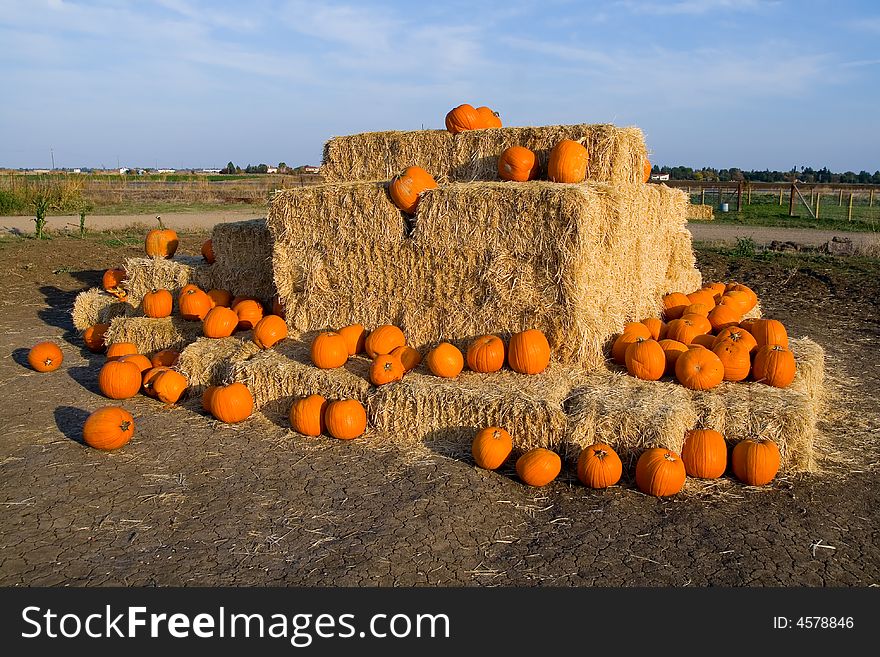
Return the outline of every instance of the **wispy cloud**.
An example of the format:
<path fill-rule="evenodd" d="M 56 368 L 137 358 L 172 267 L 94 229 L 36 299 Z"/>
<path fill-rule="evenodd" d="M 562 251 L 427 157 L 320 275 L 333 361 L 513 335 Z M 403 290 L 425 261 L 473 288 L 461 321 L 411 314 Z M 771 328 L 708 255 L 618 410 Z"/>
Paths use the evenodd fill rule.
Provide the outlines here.
<path fill-rule="evenodd" d="M 727 11 L 745 12 L 765 8 L 779 3 L 756 0 L 679 0 L 670 2 L 645 0 L 623 0 L 615 4 L 635 13 L 658 15 L 701 15 L 714 12 Z"/>

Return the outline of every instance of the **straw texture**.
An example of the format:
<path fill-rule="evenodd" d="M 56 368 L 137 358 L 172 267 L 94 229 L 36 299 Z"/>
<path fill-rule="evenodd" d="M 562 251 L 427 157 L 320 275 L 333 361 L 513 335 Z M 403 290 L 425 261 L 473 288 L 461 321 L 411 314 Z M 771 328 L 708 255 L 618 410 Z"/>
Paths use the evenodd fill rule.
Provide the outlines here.
<path fill-rule="evenodd" d="M 126 302 L 121 301 L 99 288 L 92 288 L 77 295 L 75 299 L 71 314 L 74 327 L 81 332 L 93 325 L 99 323 L 109 323 L 114 317 L 129 316 L 135 314 L 135 308 Z"/>

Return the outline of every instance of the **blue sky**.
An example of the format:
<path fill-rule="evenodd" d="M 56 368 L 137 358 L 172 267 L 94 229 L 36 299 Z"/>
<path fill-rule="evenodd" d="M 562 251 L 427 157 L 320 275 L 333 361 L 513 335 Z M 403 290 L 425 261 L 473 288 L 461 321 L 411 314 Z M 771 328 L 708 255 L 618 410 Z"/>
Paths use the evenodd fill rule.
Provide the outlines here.
<path fill-rule="evenodd" d="M 673 165 L 784 169 L 799 165 L 854 171 L 880 169 L 880 3 L 735 0 L 604 1 L 512 0 L 503 3 L 446 1 L 441 3 L 272 0 L 245 2 L 189 0 L 0 0 L 0 69 L 5 97 L 0 101 L 0 167 L 49 167 L 53 151 L 57 167 L 100 166 L 222 167 L 229 159 L 238 164 L 320 164 L 323 143 L 332 136 L 375 130 L 442 128 L 446 111 L 463 102 L 492 106 L 509 126 L 593 122 L 638 126 L 644 131 L 653 163 Z"/>

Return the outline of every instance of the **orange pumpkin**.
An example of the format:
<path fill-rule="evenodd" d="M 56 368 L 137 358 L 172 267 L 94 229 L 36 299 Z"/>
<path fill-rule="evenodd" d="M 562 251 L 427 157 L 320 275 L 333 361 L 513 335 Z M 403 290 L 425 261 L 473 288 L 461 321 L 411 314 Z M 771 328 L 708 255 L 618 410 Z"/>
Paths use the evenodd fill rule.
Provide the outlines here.
<path fill-rule="evenodd" d="M 499 176 L 502 180 L 509 181 L 523 182 L 536 179 L 539 173 L 539 162 L 535 153 L 530 149 L 520 146 L 511 146 L 503 151 L 498 160 L 497 167 Z"/>
<path fill-rule="evenodd" d="M 707 289 L 712 291 L 716 304 L 719 302 L 722 296 L 726 290 L 726 284 L 723 282 L 719 282 L 715 281 L 704 285 L 702 289 Z"/>
<path fill-rule="evenodd" d="M 642 319 L 641 323 L 649 329 L 650 337 L 658 341 L 666 338 L 667 326 L 660 318 L 654 317 Z"/>
<path fill-rule="evenodd" d="M 223 289 L 210 289 L 207 293 L 212 302 L 212 307 L 217 306 L 230 307 L 233 297 L 230 291 Z"/>
<path fill-rule="evenodd" d="M 45 341 L 36 344 L 29 350 L 27 359 L 31 367 L 38 372 L 50 372 L 58 369 L 61 365 L 63 361 L 63 354 L 60 348 L 56 343 L 49 341 Z"/>
<path fill-rule="evenodd" d="M 324 396 L 314 394 L 298 400 L 292 405 L 289 416 L 292 429 L 304 435 L 316 437 L 327 431 L 324 420 L 324 413 L 329 402 Z"/>
<path fill-rule="evenodd" d="M 706 334 L 712 332 L 712 326 L 707 317 L 695 314 L 684 313 L 681 317 L 679 321 L 688 321 L 693 324 L 696 329 L 699 333 Z"/>
<path fill-rule="evenodd" d="M 105 344 L 104 340 L 106 332 L 109 328 L 109 324 L 105 323 L 98 323 L 87 328 L 83 334 L 83 340 L 85 345 L 88 350 L 94 353 L 99 353 L 105 350 Z"/>
<path fill-rule="evenodd" d="M 724 474 L 727 463 L 727 446 L 723 435 L 713 429 L 696 429 L 686 432 L 680 460 L 684 463 L 687 475 L 699 478 L 710 479 L 718 478 Z"/>
<path fill-rule="evenodd" d="M 105 363 L 99 372 L 98 379 L 98 386 L 102 394 L 111 399 L 124 399 L 132 397 L 138 393 L 142 384 L 142 377 L 141 372 L 135 363 L 112 360 Z"/>
<path fill-rule="evenodd" d="M 705 326 L 701 320 L 705 320 L 708 325 L 708 319 L 695 315 L 688 315 L 688 316 L 670 321 L 667 327 L 667 339 L 672 339 L 687 345 L 691 344 L 696 336 L 706 333 Z"/>
<path fill-rule="evenodd" d="M 204 320 L 209 311 L 212 310 L 213 304 L 211 297 L 202 290 L 193 285 L 183 288 L 178 297 L 178 307 L 181 317 L 190 321 Z"/>
<path fill-rule="evenodd" d="M 254 328 L 264 316 L 263 307 L 259 301 L 247 299 L 240 301 L 231 308 L 237 315 L 239 320 L 237 329 L 242 330 L 249 330 Z"/>
<path fill-rule="evenodd" d="M 155 366 L 142 373 L 142 382 L 141 389 L 143 393 L 150 397 L 155 398 L 157 397 L 154 387 L 155 379 L 164 372 L 170 370 L 170 366 Z"/>
<path fill-rule="evenodd" d="M 479 129 L 482 123 L 480 115 L 474 107 L 468 103 L 464 103 L 454 108 L 448 112 L 445 118 L 446 129 L 454 135 L 466 130 Z"/>
<path fill-rule="evenodd" d="M 139 372 L 143 375 L 143 373 L 153 368 L 151 360 L 142 354 L 127 354 L 116 359 L 121 362 L 133 362 L 138 368 Z"/>
<path fill-rule="evenodd" d="M 288 328 L 286 322 L 280 317 L 276 315 L 267 315 L 259 320 L 254 328 L 252 339 L 261 349 L 267 349 L 272 347 L 287 337 L 288 333 Z"/>
<path fill-rule="evenodd" d="M 695 390 L 707 390 L 715 387 L 723 381 L 724 375 L 724 367 L 720 359 L 714 352 L 702 347 L 691 347 L 677 358 L 675 365 L 675 375 L 677 380 L 687 388 Z"/>
<path fill-rule="evenodd" d="M 650 179 L 651 174 L 652 170 L 652 165 L 649 159 L 646 157 L 643 163 L 643 171 L 642 182 L 647 183 Z"/>
<path fill-rule="evenodd" d="M 617 337 L 612 345 L 611 354 L 612 360 L 619 365 L 626 366 L 626 352 L 629 346 L 641 339 L 645 339 L 645 337 L 635 332 L 627 332 L 625 331 Z"/>
<path fill-rule="evenodd" d="M 544 333 L 537 329 L 530 329 L 511 335 L 508 346 L 508 365 L 516 372 L 529 375 L 541 373 L 549 366 L 550 358 L 550 345 Z"/>
<path fill-rule="evenodd" d="M 688 306 L 692 303 L 686 295 L 680 292 L 673 292 L 663 296 L 662 301 L 664 309 L 664 317 L 668 321 L 680 318 Z"/>
<path fill-rule="evenodd" d="M 658 380 L 663 376 L 666 364 L 664 350 L 657 341 L 652 339 L 639 338 L 627 347 L 625 355 L 625 362 L 627 370 L 631 375 L 640 379 L 653 381 Z"/>
<path fill-rule="evenodd" d="M 168 317 L 172 314 L 173 298 L 170 292 L 166 289 L 155 289 L 145 294 L 142 300 L 142 308 L 146 317 L 157 318 L 161 318 Z"/>
<path fill-rule="evenodd" d="M 759 486 L 767 484 L 775 477 L 779 470 L 781 457 L 779 449 L 774 441 L 767 439 L 745 439 L 734 446 L 731 456 L 731 464 L 734 475 L 748 485 Z"/>
<path fill-rule="evenodd" d="M 178 351 L 170 349 L 165 349 L 157 352 L 151 357 L 150 362 L 153 367 L 161 366 L 172 367 L 177 364 L 180 354 Z"/>
<path fill-rule="evenodd" d="M 244 384 L 236 382 L 225 386 L 217 386 L 210 395 L 210 411 L 215 418 L 225 423 L 235 423 L 243 421 L 250 416 L 253 411 L 254 402 L 252 393 Z"/>
<path fill-rule="evenodd" d="M 737 326 L 733 326 L 725 328 L 718 332 L 713 347 L 726 340 L 743 345 L 752 353 L 757 350 L 757 343 L 753 336 L 747 331 Z"/>
<path fill-rule="evenodd" d="M 175 370 L 169 368 L 161 373 L 152 380 L 152 388 L 157 399 L 167 404 L 173 404 L 178 402 L 183 396 L 189 385 L 188 379 L 181 373 Z"/>
<path fill-rule="evenodd" d="M 663 448 L 651 448 L 644 451 L 640 456 L 636 465 L 636 483 L 638 488 L 646 494 L 658 497 L 673 495 L 681 491 L 686 479 L 686 470 L 680 456 L 673 451 Z"/>
<path fill-rule="evenodd" d="M 714 347 L 715 336 L 708 334 L 701 334 L 694 337 L 690 345 L 696 345 L 711 349 Z"/>
<path fill-rule="evenodd" d="M 710 310 L 714 308 L 716 304 L 713 291 L 702 288 L 686 295 L 688 298 L 691 304 L 701 304 L 706 306 Z"/>
<path fill-rule="evenodd" d="M 406 344 L 406 339 L 402 331 L 399 327 L 392 325 L 380 325 L 368 334 L 365 340 L 364 348 L 369 358 L 374 359 L 379 355 L 390 353 L 396 348 Z"/>
<path fill-rule="evenodd" d="M 466 361 L 469 368 L 473 371 L 483 373 L 496 372 L 503 367 L 506 356 L 504 341 L 496 335 L 483 335 L 472 341 L 468 347 L 466 354 Z"/>
<path fill-rule="evenodd" d="M 732 282 L 725 287 L 725 292 L 736 292 L 745 294 L 748 300 L 747 306 L 743 312 L 747 312 L 756 306 L 759 300 L 757 294 L 749 287 L 743 284 L 735 282 Z"/>
<path fill-rule="evenodd" d="M 407 214 L 415 214 L 417 209 L 420 196 L 425 190 L 437 188 L 437 182 L 429 172 L 419 166 L 410 166 L 400 173 L 393 177 L 389 184 L 388 191 L 395 206 Z"/>
<path fill-rule="evenodd" d="M 367 333 L 365 327 L 361 324 L 352 324 L 336 330 L 345 340 L 349 356 L 351 356 L 364 352 Z"/>
<path fill-rule="evenodd" d="M 675 371 L 675 365 L 678 357 L 689 349 L 688 345 L 672 339 L 662 339 L 659 343 L 664 352 L 665 363 L 664 375 L 672 375 Z"/>
<path fill-rule="evenodd" d="M 480 128 L 503 128 L 501 119 L 497 112 L 486 106 L 476 107 L 475 111 L 477 112 Z"/>
<path fill-rule="evenodd" d="M 156 216 L 159 224 L 159 228 L 150 230 L 147 234 L 145 241 L 145 251 L 148 256 L 154 257 L 169 258 L 173 257 L 177 250 L 179 243 L 178 235 L 174 230 L 166 229 L 163 224 L 160 217 Z"/>
<path fill-rule="evenodd" d="M 472 443 L 472 455 L 477 466 L 490 470 L 495 470 L 501 466 L 511 454 L 513 447 L 512 438 L 506 430 L 500 427 L 493 426 L 484 428 L 478 431 Z"/>
<path fill-rule="evenodd" d="M 384 354 L 376 357 L 373 361 L 371 365 L 369 376 L 371 383 L 378 386 L 398 381 L 402 379 L 405 372 L 404 367 L 399 357 L 393 354 Z"/>
<path fill-rule="evenodd" d="M 357 399 L 334 400 L 328 404 L 324 415 L 327 431 L 333 437 L 343 440 L 349 440 L 361 436 L 366 431 L 367 421 L 366 409 Z"/>
<path fill-rule="evenodd" d="M 719 302 L 719 305 L 727 307 L 741 315 L 743 315 L 751 309 L 750 299 L 746 293 L 739 291 L 730 291 L 724 293 L 724 294 Z"/>
<path fill-rule="evenodd" d="M 326 331 L 318 334 L 314 339 L 312 343 L 310 352 L 312 361 L 315 366 L 324 369 L 332 369 L 340 367 L 346 363 L 348 359 L 348 348 L 345 339 L 339 333 L 332 331 Z"/>
<path fill-rule="evenodd" d="M 203 333 L 205 337 L 214 338 L 224 338 L 232 335 L 238 326 L 239 318 L 237 314 L 229 308 L 222 306 L 214 306 L 205 316 L 203 322 Z"/>
<path fill-rule="evenodd" d="M 105 406 L 94 411 L 88 416 L 83 426 L 83 439 L 86 444 L 96 449 L 108 451 L 121 447 L 128 443 L 134 435 L 135 425 L 133 418 L 129 412 L 119 407 L 111 406 Z"/>
<path fill-rule="evenodd" d="M 104 290 L 123 301 L 127 296 L 127 292 L 122 286 L 122 282 L 127 280 L 127 274 L 125 269 L 119 268 L 106 269 L 102 277 L 102 286 Z"/>
<path fill-rule="evenodd" d="M 464 359 L 460 350 L 449 342 L 441 342 L 437 346 L 430 350 L 426 356 L 425 361 L 430 371 L 437 376 L 448 378 L 455 378 L 461 373 L 464 363 Z"/>
<path fill-rule="evenodd" d="M 620 480 L 622 473 L 622 463 L 620 457 L 610 445 L 603 443 L 596 443 L 582 450 L 578 459 L 576 470 L 578 479 L 586 486 L 597 489 L 603 489 L 614 485 Z"/>
<path fill-rule="evenodd" d="M 554 480 L 560 473 L 562 465 L 560 455 L 546 448 L 534 448 L 527 451 L 518 458 L 515 465 L 518 476 L 526 484 L 537 487 L 545 486 Z"/>
<path fill-rule="evenodd" d="M 708 317 L 709 313 L 712 309 L 702 303 L 692 303 L 684 309 L 682 315 L 693 314 L 705 317 Z"/>
<path fill-rule="evenodd" d="M 202 409 L 210 413 L 211 411 L 211 403 L 213 396 L 216 391 L 220 386 L 212 385 L 205 388 L 202 394 L 201 403 Z"/>
<path fill-rule="evenodd" d="M 415 368 L 421 363 L 422 359 L 421 353 L 417 350 L 407 345 L 403 345 L 395 348 L 391 353 L 399 358 L 403 365 L 405 372 L 409 372 Z"/>
<path fill-rule="evenodd" d="M 774 387 L 785 388 L 791 384 L 796 374 L 796 363 L 793 353 L 786 347 L 779 345 L 771 345 L 767 344 L 758 348 L 755 353 L 752 369 L 753 378 L 757 381 Z"/>
<path fill-rule="evenodd" d="M 713 345 L 708 347 L 718 356 L 724 368 L 724 381 L 744 381 L 748 376 L 751 369 L 751 361 L 749 349 L 746 345 L 741 342 L 737 342 L 730 340 L 723 340 L 716 346 Z"/>
<path fill-rule="evenodd" d="M 708 315 L 708 321 L 710 322 L 712 330 L 719 332 L 730 327 L 736 327 L 742 319 L 741 312 L 731 306 L 722 304 L 715 307 Z"/>
<path fill-rule="evenodd" d="M 759 319 L 753 323 L 750 331 L 755 339 L 758 347 L 766 345 L 779 345 L 784 347 L 788 347 L 788 338 L 787 331 L 783 323 L 774 319 Z"/>
<path fill-rule="evenodd" d="M 554 146 L 550 153 L 547 172 L 549 181 L 560 183 L 580 183 L 585 180 L 589 159 L 589 154 L 586 148 L 581 143 L 568 139 L 563 139 Z"/>
<path fill-rule="evenodd" d="M 117 342 L 119 343 L 114 343 L 107 347 L 106 354 L 107 361 L 112 361 L 117 360 L 121 357 L 127 355 L 140 353 L 137 347 L 134 343 L 126 342 Z"/>
<path fill-rule="evenodd" d="M 213 242 L 211 238 L 208 238 L 202 245 L 201 250 L 201 254 L 203 258 L 207 264 L 213 264 L 215 261 L 215 257 L 213 247 Z"/>

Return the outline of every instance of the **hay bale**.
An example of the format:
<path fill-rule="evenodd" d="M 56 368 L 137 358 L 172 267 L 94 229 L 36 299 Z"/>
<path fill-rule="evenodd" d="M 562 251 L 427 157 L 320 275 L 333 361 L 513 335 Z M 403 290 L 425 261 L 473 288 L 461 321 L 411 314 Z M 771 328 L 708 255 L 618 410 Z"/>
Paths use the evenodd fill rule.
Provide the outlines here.
<path fill-rule="evenodd" d="M 220 384 L 229 374 L 233 364 L 246 360 L 261 351 L 251 338 L 251 331 L 220 339 L 200 337 L 183 349 L 177 364 L 176 368 L 186 375 L 192 387 L 199 388 Z"/>
<path fill-rule="evenodd" d="M 202 323 L 197 321 L 187 321 L 175 316 L 166 318 L 132 317 L 118 317 L 112 320 L 105 336 L 106 345 L 121 342 L 129 342 L 135 344 L 138 348 L 139 353 L 148 354 L 164 349 L 174 349 L 179 351 L 202 335 Z"/>
<path fill-rule="evenodd" d="M 689 221 L 710 221 L 714 220 L 714 208 L 712 205 L 704 204 L 689 204 L 688 206 L 687 217 Z"/>
<path fill-rule="evenodd" d="M 666 293 L 673 292 L 680 292 L 689 293 L 700 288 L 703 283 L 702 276 L 696 265 L 696 260 L 692 245 L 692 238 L 690 233 L 687 229 L 683 228 L 674 232 L 670 236 L 670 253 L 666 275 L 663 287 Z"/>
<path fill-rule="evenodd" d="M 275 292 L 275 287 L 272 266 L 272 237 L 264 218 L 250 220 L 216 224 L 212 232 L 212 244 L 215 256 L 215 263 L 210 266 L 210 274 L 213 287 L 225 289 L 236 295 L 256 297 L 269 307 Z"/>
<path fill-rule="evenodd" d="M 116 317 L 125 317 L 134 314 L 135 308 L 127 302 L 123 302 L 99 288 L 92 288 L 77 295 L 74 302 L 71 314 L 74 327 L 81 332 L 93 325 L 99 323 L 109 323 Z"/>
<path fill-rule="evenodd" d="M 475 434 L 481 427 L 502 426 L 512 435 L 515 451 L 520 453 L 532 447 L 547 447 L 564 453 L 567 443 L 567 418 L 563 410 L 563 403 L 572 386 L 572 369 L 554 363 L 544 374 L 528 376 L 505 370 L 489 374 L 482 374 L 466 371 L 454 379 L 446 379 L 432 375 L 422 366 L 406 375 L 402 381 L 378 387 L 368 401 L 368 414 L 372 425 L 391 440 L 405 443 L 417 441 L 454 446 L 460 451 L 469 452 Z"/>
<path fill-rule="evenodd" d="M 647 154 L 642 131 L 634 127 L 622 128 L 606 124 L 576 124 L 533 127 L 514 127 L 466 131 L 454 136 L 444 130 L 372 132 L 332 138 L 325 143 L 321 174 L 326 182 L 387 180 L 408 166 L 417 165 L 426 169 L 440 182 L 498 181 L 497 158 L 509 146 L 520 145 L 535 151 L 545 172 L 550 150 L 562 139 L 582 140 L 590 155 L 586 180 L 616 184 L 642 183 L 643 167 Z"/>
<path fill-rule="evenodd" d="M 128 300 L 135 308 L 139 306 L 145 294 L 154 289 L 168 289 L 172 294 L 175 302 L 174 309 L 176 313 L 177 296 L 181 288 L 189 283 L 193 283 L 207 290 L 211 287 L 210 269 L 200 256 L 190 256 L 182 255 L 169 259 L 158 257 L 140 257 L 127 259 L 124 267 L 128 278 L 121 284 L 128 292 Z"/>
<path fill-rule="evenodd" d="M 274 237 L 275 279 L 293 334 L 359 322 L 369 327 L 387 323 L 400 324 L 412 345 L 424 348 L 443 338 L 462 344 L 483 333 L 508 334 L 528 328 L 541 328 L 547 335 L 557 360 L 596 367 L 602 363 L 602 344 L 626 322 L 657 314 L 667 284 L 676 237 L 683 231 L 686 195 L 667 186 L 533 183 L 453 183 L 423 193 L 411 238 L 403 215 L 391 204 L 382 182 L 321 185 L 279 192 L 271 201 L 268 222 Z"/>

